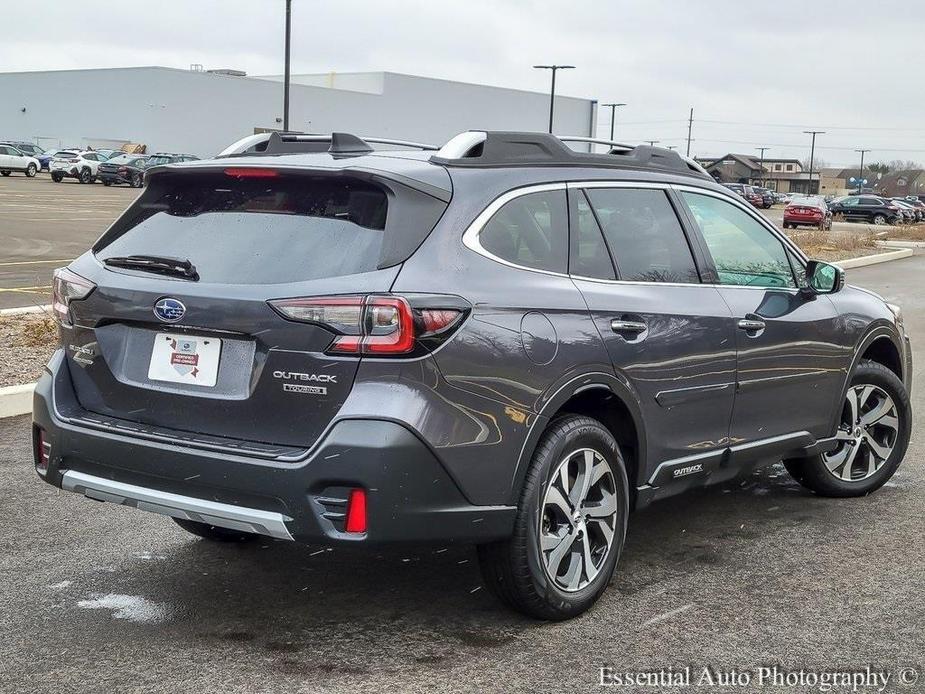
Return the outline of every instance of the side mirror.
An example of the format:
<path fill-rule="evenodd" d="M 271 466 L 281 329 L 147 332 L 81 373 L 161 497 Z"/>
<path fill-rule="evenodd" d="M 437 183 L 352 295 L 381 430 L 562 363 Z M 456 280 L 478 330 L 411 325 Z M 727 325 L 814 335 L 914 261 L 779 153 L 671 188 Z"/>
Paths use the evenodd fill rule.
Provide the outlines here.
<path fill-rule="evenodd" d="M 843 287 L 845 282 L 845 274 L 843 269 L 835 265 L 821 261 L 812 260 L 807 263 L 806 270 L 807 285 L 801 289 L 805 295 L 830 294 L 840 291 Z"/>

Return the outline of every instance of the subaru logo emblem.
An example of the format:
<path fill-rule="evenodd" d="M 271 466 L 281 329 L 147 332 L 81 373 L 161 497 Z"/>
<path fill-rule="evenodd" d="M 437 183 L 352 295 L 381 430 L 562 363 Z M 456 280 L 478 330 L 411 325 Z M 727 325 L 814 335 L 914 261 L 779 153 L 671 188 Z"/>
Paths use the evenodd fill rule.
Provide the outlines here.
<path fill-rule="evenodd" d="M 186 307 L 182 302 L 176 299 L 167 297 L 163 298 L 156 302 L 153 310 L 156 317 L 163 322 L 174 323 L 180 321 L 184 316 L 186 312 Z"/>

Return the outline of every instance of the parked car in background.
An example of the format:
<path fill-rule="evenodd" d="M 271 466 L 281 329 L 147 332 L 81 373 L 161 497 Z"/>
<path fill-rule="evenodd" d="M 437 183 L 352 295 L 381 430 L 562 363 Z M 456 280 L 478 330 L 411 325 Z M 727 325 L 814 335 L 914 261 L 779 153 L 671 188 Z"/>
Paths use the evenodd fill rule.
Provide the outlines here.
<path fill-rule="evenodd" d="M 795 228 L 802 226 L 811 226 L 823 230 L 831 229 L 832 215 L 824 199 L 817 196 L 804 198 L 792 202 L 785 208 L 783 218 L 784 229 Z"/>
<path fill-rule="evenodd" d="M 78 148 L 56 148 L 47 150 L 36 158 L 40 161 L 42 171 L 49 171 L 51 160 L 59 153 L 63 152 L 78 151 Z"/>
<path fill-rule="evenodd" d="M 738 194 L 756 207 L 760 208 L 764 207 L 764 197 L 758 193 L 753 186 L 737 183 L 724 183 L 722 185 Z"/>
<path fill-rule="evenodd" d="M 76 178 L 80 183 L 91 183 L 95 180 L 100 162 L 104 160 L 100 154 L 92 150 L 85 151 L 62 151 L 55 155 L 50 164 L 50 169 L 52 180 L 57 183 L 61 182 L 66 177 Z"/>
<path fill-rule="evenodd" d="M 875 224 L 893 224 L 901 222 L 904 217 L 898 205 L 893 201 L 870 195 L 852 195 L 835 200 L 829 207 L 834 219 L 844 219 L 848 221 L 857 221 Z"/>
<path fill-rule="evenodd" d="M 913 196 L 906 196 L 903 200 L 914 207 L 919 214 L 919 221 L 925 221 L 925 201 L 919 199 Z"/>
<path fill-rule="evenodd" d="M 762 209 L 770 209 L 776 201 L 774 192 L 769 189 L 762 187 L 753 187 L 754 191 L 762 197 Z"/>
<path fill-rule="evenodd" d="M 122 154 L 121 150 L 105 149 L 95 149 L 96 153 L 100 156 L 101 160 L 108 161 L 114 157 Z"/>
<path fill-rule="evenodd" d="M 0 172 L 4 177 L 10 176 L 12 172 L 21 172 L 30 177 L 35 176 L 40 167 L 39 161 L 34 157 L 28 155 L 11 144 L 0 144 Z"/>
<path fill-rule="evenodd" d="M 922 221 L 925 216 L 925 205 L 919 201 L 914 202 L 901 197 L 895 197 L 890 199 L 900 206 L 908 223 L 917 223 Z"/>
<path fill-rule="evenodd" d="M 124 184 L 137 188 L 142 187 L 144 172 L 148 161 L 151 157 L 150 155 L 128 154 L 121 154 L 99 164 L 98 177 L 105 186 Z"/>
<path fill-rule="evenodd" d="M 189 154 L 165 153 L 156 153 L 151 155 L 147 165 L 149 168 L 158 165 L 178 163 L 182 162 L 199 160 L 199 157 Z"/>
<path fill-rule="evenodd" d="M 2 144 L 13 146 L 28 156 L 34 157 L 37 159 L 44 154 L 44 150 L 36 144 L 27 142 L 17 141 L 3 141 Z"/>

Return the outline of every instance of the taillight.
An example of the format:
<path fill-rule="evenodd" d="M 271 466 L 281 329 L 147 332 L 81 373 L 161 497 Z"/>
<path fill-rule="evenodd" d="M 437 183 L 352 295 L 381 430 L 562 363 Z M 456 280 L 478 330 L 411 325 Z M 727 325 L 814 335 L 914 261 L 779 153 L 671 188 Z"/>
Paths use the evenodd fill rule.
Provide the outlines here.
<path fill-rule="evenodd" d="M 45 431 L 40 427 L 36 427 L 34 435 L 34 447 L 35 445 L 34 457 L 36 470 L 42 475 L 46 474 L 50 460 L 51 454 L 51 444 L 45 440 Z"/>
<path fill-rule="evenodd" d="M 357 488 L 350 491 L 346 510 L 345 531 L 348 533 L 365 533 L 367 530 L 367 519 L 366 490 Z"/>
<path fill-rule="evenodd" d="M 53 278 L 53 312 L 60 325 L 64 327 L 72 327 L 72 322 L 69 308 L 71 302 L 84 299 L 94 290 L 96 285 L 90 281 L 65 268 L 61 268 L 54 271 Z"/>
<path fill-rule="evenodd" d="M 286 299 L 271 301 L 270 305 L 289 320 L 319 324 L 337 334 L 326 350 L 328 354 L 364 354 L 380 356 L 406 355 L 414 351 L 416 338 L 436 338 L 446 335 L 462 316 L 462 311 L 456 309 L 434 308 L 414 309 L 406 298 L 398 296 L 352 296 Z"/>

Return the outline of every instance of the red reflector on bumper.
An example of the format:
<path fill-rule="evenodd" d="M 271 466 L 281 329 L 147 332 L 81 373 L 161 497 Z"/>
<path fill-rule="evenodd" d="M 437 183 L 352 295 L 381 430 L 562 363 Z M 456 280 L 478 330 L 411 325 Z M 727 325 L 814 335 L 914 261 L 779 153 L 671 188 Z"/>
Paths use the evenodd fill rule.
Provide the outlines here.
<path fill-rule="evenodd" d="M 48 466 L 50 461 L 51 445 L 45 439 L 45 433 L 43 429 L 37 427 L 35 441 L 35 459 L 36 469 L 41 473 L 47 472 Z"/>
<path fill-rule="evenodd" d="M 366 492 L 364 489 L 353 489 L 350 493 L 348 500 L 346 515 L 345 531 L 348 533 L 365 533 L 367 529 Z"/>

